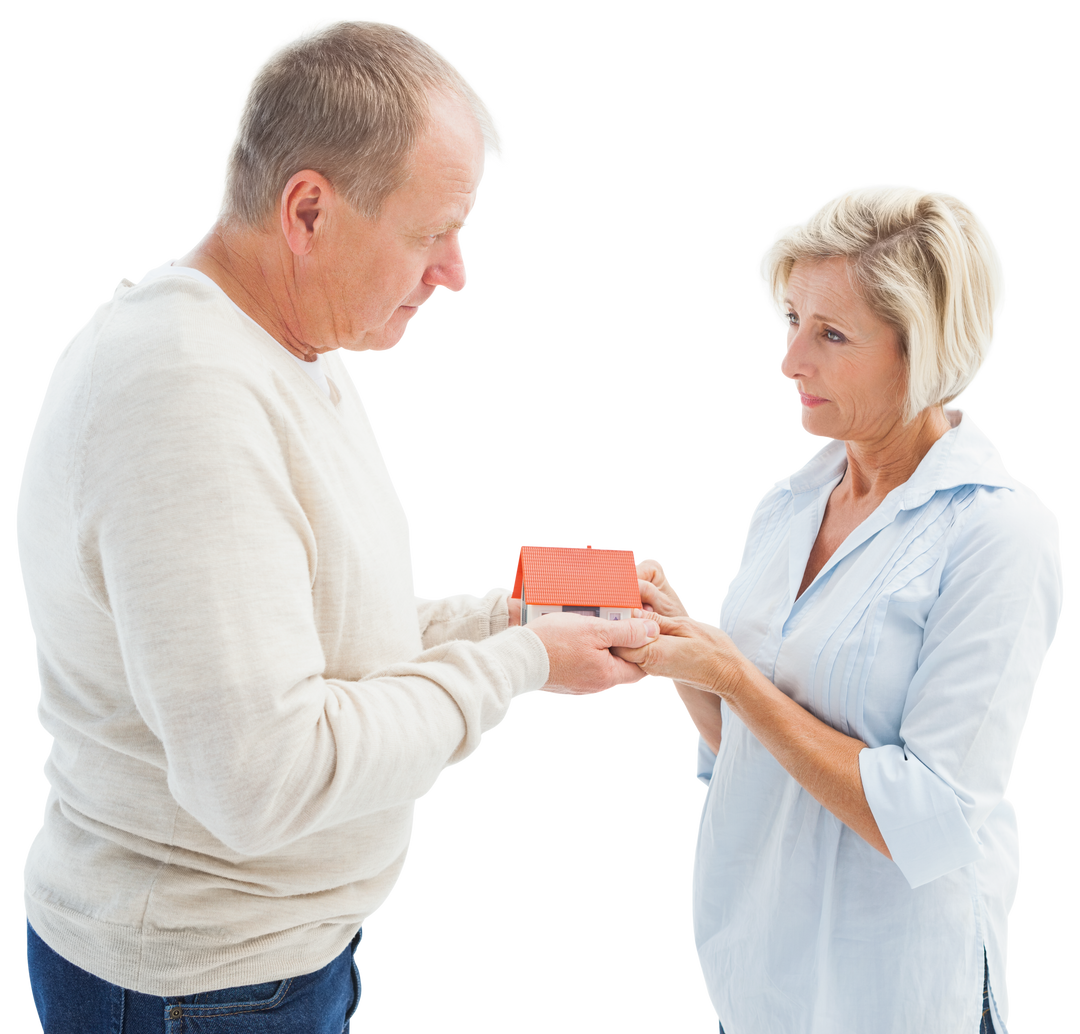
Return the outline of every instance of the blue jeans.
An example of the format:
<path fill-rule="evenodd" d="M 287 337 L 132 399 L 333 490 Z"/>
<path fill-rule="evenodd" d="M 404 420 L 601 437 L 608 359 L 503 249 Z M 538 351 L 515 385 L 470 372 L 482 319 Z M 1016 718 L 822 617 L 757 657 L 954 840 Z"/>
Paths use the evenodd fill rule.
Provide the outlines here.
<path fill-rule="evenodd" d="M 995 1034 L 995 1030 L 992 1019 L 990 1008 L 988 978 L 988 963 L 986 960 L 985 948 L 984 951 L 984 977 L 983 1008 L 979 1030 L 979 1034 Z"/>
<path fill-rule="evenodd" d="M 349 1034 L 349 1019 L 359 1003 L 360 983 L 353 956 L 362 933 L 358 931 L 351 944 L 338 957 L 317 972 L 288 979 L 181 996 L 155 996 L 123 988 L 96 977 L 65 960 L 42 941 L 28 923 L 28 961 L 34 997 L 44 1034 L 302 1034 Z"/>
<path fill-rule="evenodd" d="M 984 953 L 984 977 L 983 1008 L 979 1030 L 979 1034 L 995 1034 L 995 1029 L 992 1020 L 990 1010 L 988 982 L 988 965 L 985 959 L 985 950 Z M 719 1034 L 725 1034 L 722 1022 L 719 1025 Z"/>

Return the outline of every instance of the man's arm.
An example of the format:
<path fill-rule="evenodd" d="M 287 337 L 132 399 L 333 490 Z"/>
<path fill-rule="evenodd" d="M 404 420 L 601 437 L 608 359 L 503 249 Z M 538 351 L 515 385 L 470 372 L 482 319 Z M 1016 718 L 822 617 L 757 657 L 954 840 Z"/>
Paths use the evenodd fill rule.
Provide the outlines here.
<path fill-rule="evenodd" d="M 461 595 L 439 600 L 416 599 L 421 638 L 425 649 L 454 640 L 481 641 L 521 622 L 512 621 L 507 591 L 495 589 L 486 594 L 482 599 L 467 595 Z"/>

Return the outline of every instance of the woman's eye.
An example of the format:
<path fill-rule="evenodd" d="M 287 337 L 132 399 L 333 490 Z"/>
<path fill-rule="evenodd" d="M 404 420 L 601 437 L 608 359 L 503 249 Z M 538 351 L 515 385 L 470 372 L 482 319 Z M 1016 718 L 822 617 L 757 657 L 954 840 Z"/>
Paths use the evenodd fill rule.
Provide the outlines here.
<path fill-rule="evenodd" d="M 841 343 L 846 340 L 843 335 L 836 331 L 828 328 L 826 328 L 824 334 L 829 341 L 837 343 Z"/>
<path fill-rule="evenodd" d="M 794 326 L 798 326 L 798 316 L 793 312 L 789 311 L 785 314 L 785 318 L 790 325 Z"/>

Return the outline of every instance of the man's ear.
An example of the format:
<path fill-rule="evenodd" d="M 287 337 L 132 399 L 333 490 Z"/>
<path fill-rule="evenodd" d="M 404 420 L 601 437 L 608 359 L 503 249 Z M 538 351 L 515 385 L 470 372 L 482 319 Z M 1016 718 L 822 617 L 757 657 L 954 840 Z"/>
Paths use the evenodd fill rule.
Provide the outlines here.
<path fill-rule="evenodd" d="M 335 198 L 333 188 L 327 179 L 319 173 L 309 169 L 294 174 L 285 185 L 281 197 L 280 217 L 282 230 L 291 251 L 297 255 L 307 255 L 311 250 L 315 238 L 327 216 L 329 207 L 333 205 Z"/>

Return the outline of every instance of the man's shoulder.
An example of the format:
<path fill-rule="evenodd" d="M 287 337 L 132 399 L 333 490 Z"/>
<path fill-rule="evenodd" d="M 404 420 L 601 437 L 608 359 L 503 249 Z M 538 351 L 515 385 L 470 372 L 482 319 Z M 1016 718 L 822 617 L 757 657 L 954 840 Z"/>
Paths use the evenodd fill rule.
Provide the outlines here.
<path fill-rule="evenodd" d="M 269 335 L 238 310 L 217 287 L 183 276 L 160 276 L 135 285 L 121 285 L 114 297 L 108 320 L 102 325 L 95 344 L 96 362 L 129 367 L 145 374 L 166 373 L 171 376 L 185 371 L 195 376 L 228 370 L 236 377 L 257 376 L 271 358 L 273 350 L 282 348 Z"/>
<path fill-rule="evenodd" d="M 205 443 L 210 450 L 221 449 L 220 442 L 244 440 L 254 435 L 276 439 L 283 424 L 284 413 L 304 399 L 305 379 L 286 350 L 236 309 L 216 287 L 179 277 L 165 277 L 135 286 L 126 281 L 75 338 L 58 361 L 38 421 L 38 438 L 67 453 L 81 442 L 93 446 L 86 455 L 112 463 L 114 447 L 126 458 L 157 452 L 164 456 Z"/>
<path fill-rule="evenodd" d="M 122 282 L 111 301 L 103 306 L 60 357 L 50 390 L 60 408 L 109 421 L 109 414 L 118 419 L 134 411 L 200 418 L 212 413 L 218 419 L 254 405 L 277 410 L 282 393 L 296 379 L 288 351 L 236 308 L 216 286 L 181 276 L 161 276 L 139 284 Z"/>

